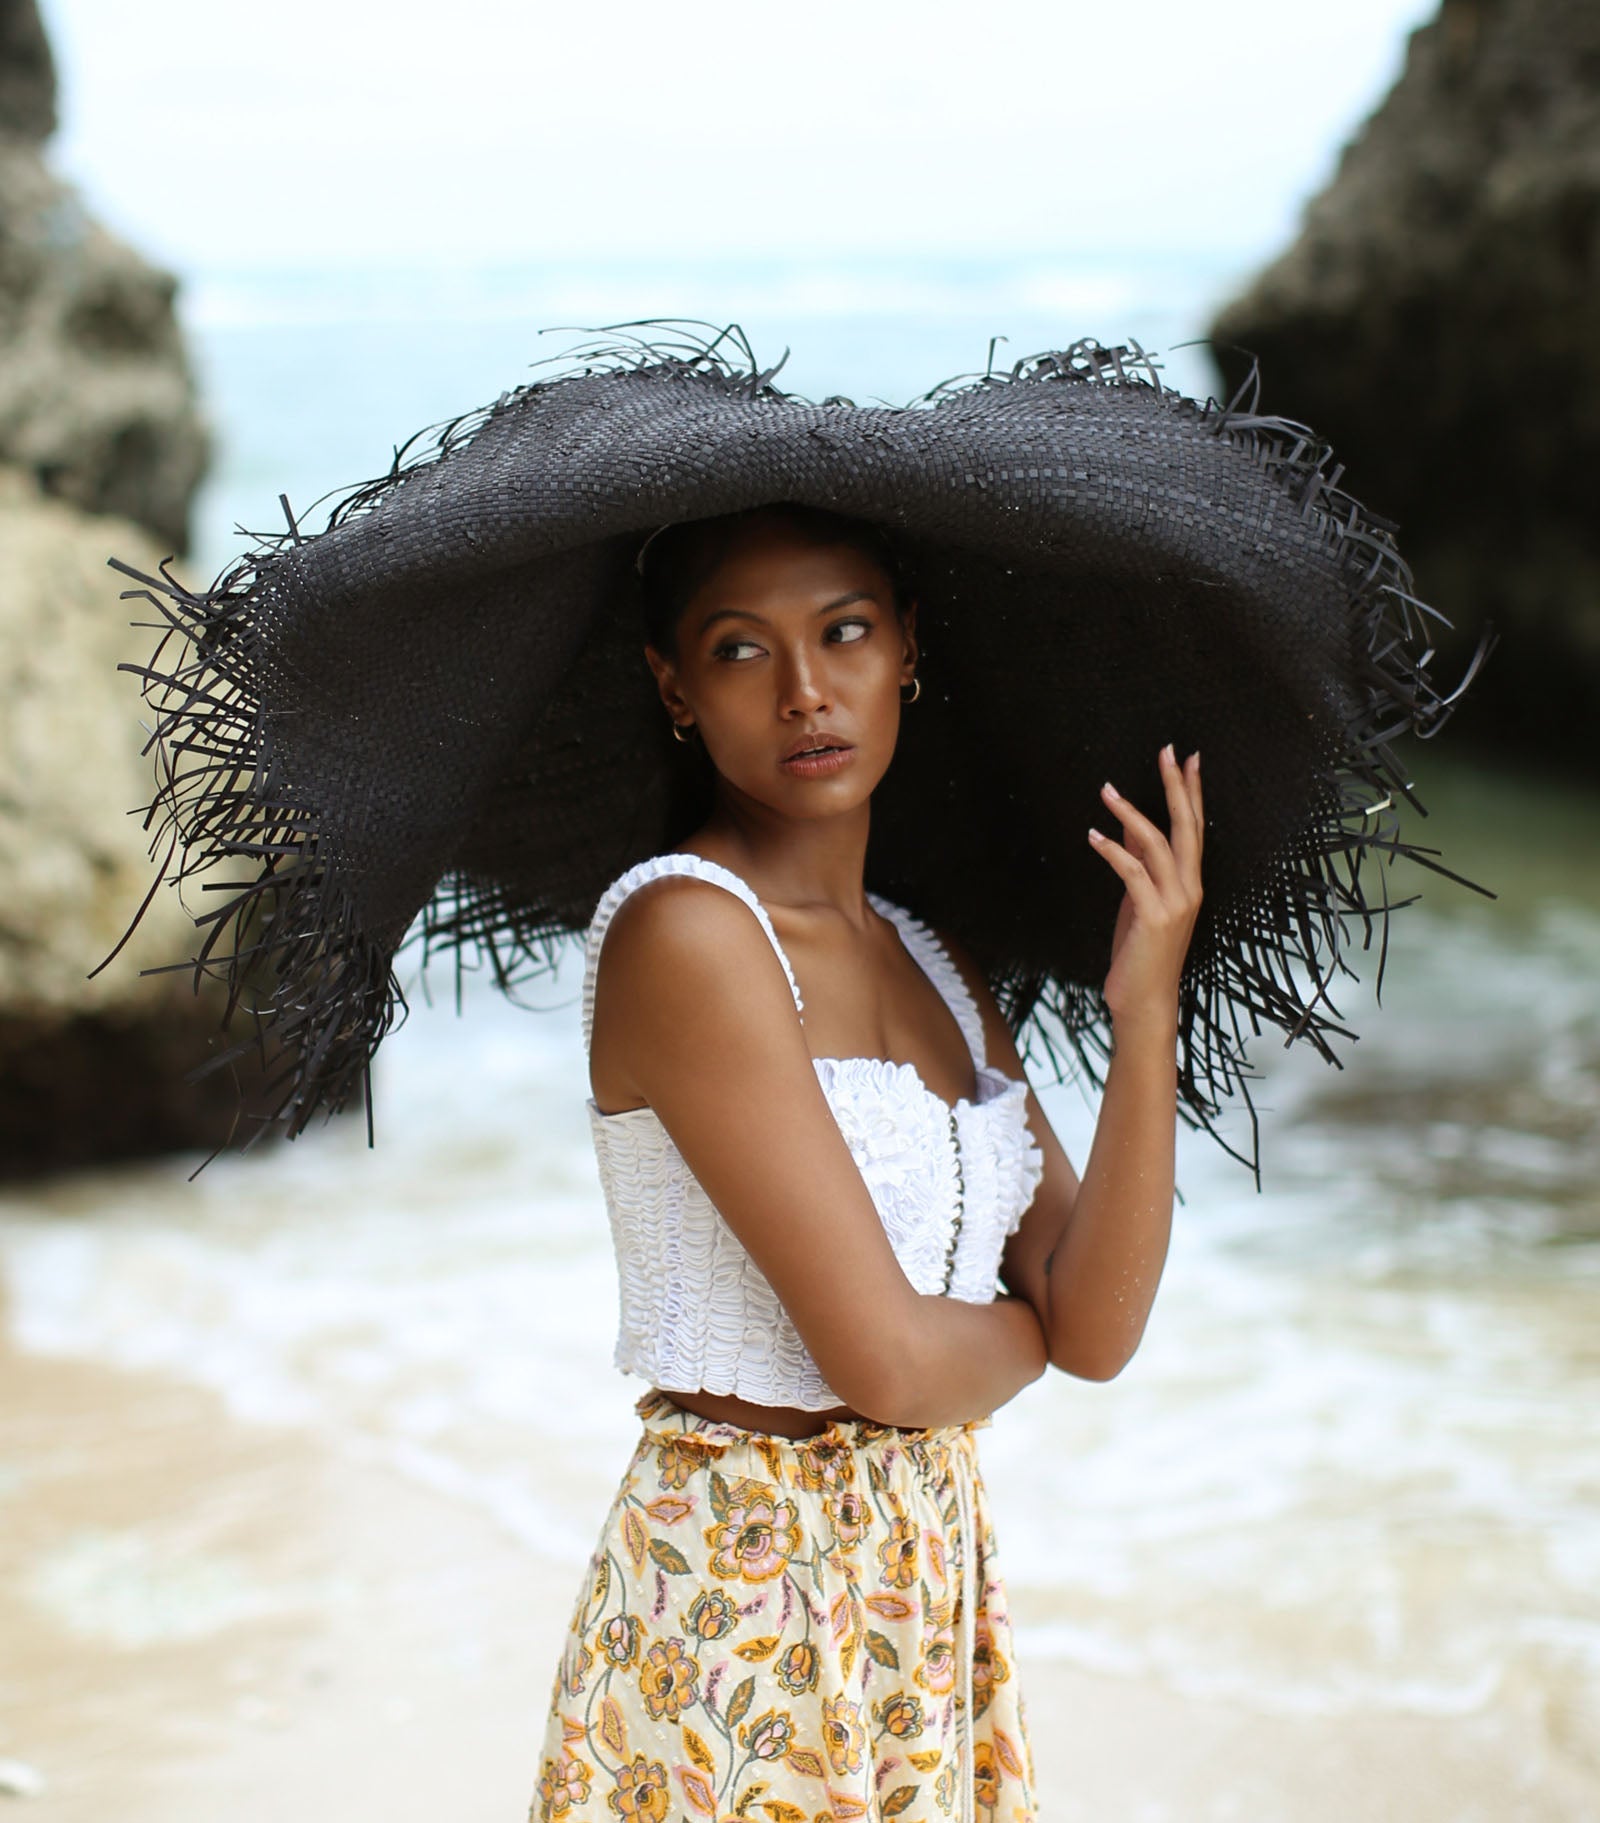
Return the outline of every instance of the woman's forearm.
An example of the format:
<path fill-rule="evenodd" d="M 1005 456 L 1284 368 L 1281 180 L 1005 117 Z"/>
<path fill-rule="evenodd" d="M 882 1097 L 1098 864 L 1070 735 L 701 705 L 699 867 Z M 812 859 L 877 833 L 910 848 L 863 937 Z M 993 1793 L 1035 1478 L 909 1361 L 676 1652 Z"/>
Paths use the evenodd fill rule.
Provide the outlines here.
<path fill-rule="evenodd" d="M 1143 1334 L 1168 1252 L 1173 1204 L 1176 1109 L 1176 1026 L 1165 1019 L 1118 1025 L 1095 1137 L 1066 1228 L 1046 1267 L 1048 1352 L 1051 1364 L 1081 1377 L 1102 1380 L 1115 1376 L 1133 1355 Z"/>
<path fill-rule="evenodd" d="M 1046 1157 L 1049 1193 L 1028 1211 L 1006 1255 L 1006 1281 L 1038 1310 L 1051 1364 L 1086 1379 L 1110 1379 L 1126 1365 L 1142 1338 L 1168 1252 L 1173 1207 L 1179 1013 L 1186 960 L 1202 903 L 1201 868 L 1205 821 L 1198 751 L 1180 764 L 1170 742 L 1158 755 L 1171 826 L 1171 840 L 1109 781 L 1102 788 L 1102 800 L 1123 826 L 1122 844 L 1093 827 L 1087 838 L 1126 887 L 1111 936 L 1111 960 L 1101 992 L 1112 1026 L 1112 1053 L 1093 1144 L 1080 1180 L 1057 1145 Z"/>
<path fill-rule="evenodd" d="M 1004 1295 L 982 1305 L 938 1295 L 920 1295 L 914 1307 L 914 1326 L 897 1352 L 896 1369 L 877 1410 L 866 1413 L 879 1421 L 913 1429 L 962 1423 L 986 1417 L 1045 1372 L 1049 1360 L 1038 1314 L 1025 1300 Z"/>

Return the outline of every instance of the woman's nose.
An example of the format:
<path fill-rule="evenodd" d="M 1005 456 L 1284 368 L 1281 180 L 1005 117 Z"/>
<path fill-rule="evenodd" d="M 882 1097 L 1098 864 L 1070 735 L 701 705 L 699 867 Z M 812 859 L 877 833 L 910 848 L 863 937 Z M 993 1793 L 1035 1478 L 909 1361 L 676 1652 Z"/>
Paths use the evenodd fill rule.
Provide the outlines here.
<path fill-rule="evenodd" d="M 815 714 L 830 707 L 829 696 L 821 667 L 804 653 L 791 653 L 782 668 L 780 687 L 780 710 L 788 714 Z"/>

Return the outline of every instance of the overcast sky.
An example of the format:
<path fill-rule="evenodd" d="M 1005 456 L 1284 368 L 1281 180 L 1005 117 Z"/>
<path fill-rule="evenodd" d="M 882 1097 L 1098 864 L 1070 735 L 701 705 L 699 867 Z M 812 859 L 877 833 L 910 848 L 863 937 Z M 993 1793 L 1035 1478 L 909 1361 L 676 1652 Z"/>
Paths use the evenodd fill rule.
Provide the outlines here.
<path fill-rule="evenodd" d="M 1406 33 L 1434 12 L 1433 0 L 1341 0 L 1335 9 L 1283 0 L 1133 0 L 1120 6 L 1065 0 L 803 0 L 803 4 L 512 5 L 511 0 L 276 0 L 269 6 L 207 0 L 41 0 L 60 68 L 63 124 L 53 158 L 102 218 L 154 258 L 192 272 L 224 266 L 681 255 L 1024 254 L 1049 258 L 1082 251 L 1204 251 L 1264 257 L 1291 235 L 1303 202 L 1331 173 L 1339 148 L 1399 73 Z"/>

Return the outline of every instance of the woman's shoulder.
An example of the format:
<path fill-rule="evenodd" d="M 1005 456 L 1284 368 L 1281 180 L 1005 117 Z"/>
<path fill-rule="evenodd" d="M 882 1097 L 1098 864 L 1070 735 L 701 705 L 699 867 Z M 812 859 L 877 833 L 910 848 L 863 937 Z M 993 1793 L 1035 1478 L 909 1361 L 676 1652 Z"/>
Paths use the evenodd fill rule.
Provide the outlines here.
<path fill-rule="evenodd" d="M 655 1099 L 642 1075 L 646 1059 L 653 1070 L 684 1071 L 706 1082 L 716 1081 L 718 1060 L 735 1056 L 798 1070 L 806 1055 L 798 1015 L 801 1001 L 785 962 L 746 903 L 696 872 L 669 871 L 640 882 L 612 910 L 601 949 L 592 953 L 584 994 L 584 1021 L 591 1057 L 591 1084 L 604 1099 L 640 1095 L 653 1104 Z"/>
<path fill-rule="evenodd" d="M 650 958 L 665 964 L 718 954 L 731 943 L 736 950 L 766 948 L 767 940 L 751 907 L 728 889 L 699 870 L 673 869 L 650 873 L 629 882 L 610 909 L 606 925 L 603 955 L 614 965 L 620 957 L 634 960 Z"/>
<path fill-rule="evenodd" d="M 714 892 L 743 900 L 761 923 L 766 917 L 749 885 L 730 869 L 699 853 L 681 849 L 660 852 L 638 861 L 613 880 L 598 899 L 589 927 L 591 945 L 604 935 L 626 906 L 681 897 L 693 902 L 701 895 L 706 903 Z"/>
<path fill-rule="evenodd" d="M 591 973 L 597 982 L 603 972 L 607 991 L 638 1012 L 644 1004 L 680 1007 L 690 998 L 703 1013 L 716 1002 L 743 1003 L 767 990 L 801 1005 L 794 978 L 759 901 L 736 876 L 699 856 L 675 851 L 623 874 L 603 898 L 591 931 Z"/>

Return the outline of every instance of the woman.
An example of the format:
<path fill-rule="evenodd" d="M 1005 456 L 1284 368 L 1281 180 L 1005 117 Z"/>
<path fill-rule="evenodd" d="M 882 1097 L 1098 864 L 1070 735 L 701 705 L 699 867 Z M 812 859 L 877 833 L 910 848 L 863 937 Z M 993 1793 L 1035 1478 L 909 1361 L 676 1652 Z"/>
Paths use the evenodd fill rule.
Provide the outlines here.
<path fill-rule="evenodd" d="M 1402 808 L 1420 810 L 1401 736 L 1435 737 L 1489 646 L 1448 693 L 1432 678 L 1430 620 L 1387 525 L 1342 488 L 1332 451 L 1243 388 L 1227 405 L 1177 395 L 1138 346 L 1083 340 L 937 387 L 903 408 L 784 394 L 737 331 L 647 324 L 404 445 L 308 536 L 294 515 L 199 593 L 121 563 L 162 629 L 142 679 L 160 772 L 147 819 L 160 883 L 198 882 L 193 977 L 216 976 L 247 1030 L 201 1068 L 268 1055 L 260 1129 L 290 1136 L 360 1096 L 374 1130 L 371 1062 L 404 1005 L 393 962 L 405 941 L 486 961 L 503 987 L 551 965 L 586 930 L 593 1131 L 620 1267 L 619 1364 L 647 1378 L 643 1433 L 574 1611 L 532 1808 L 545 1818 L 1033 1816 L 1021 1704 L 971 1428 L 1047 1367 L 1107 1379 L 1138 1346 L 1168 1245 L 1175 1115 L 1211 1132 L 1232 1096 L 1251 1113 L 1247 1164 L 1260 1171 L 1246 1042 L 1273 1027 L 1332 1061 L 1349 1033 L 1329 991 L 1389 912 L 1395 860 L 1449 872 L 1402 834 Z M 1081 1186 L 1025 1083 L 1012 1033 L 1104 1091 Z M 1200 748 L 1211 798 L 1202 914 Z M 866 878 L 971 946 L 943 940 Z M 639 663 L 639 580 L 645 582 L 648 667 Z"/>
<path fill-rule="evenodd" d="M 903 701 L 916 701 L 916 614 L 873 527 L 782 504 L 664 529 L 644 552 L 650 670 L 680 740 L 700 740 L 715 774 L 712 814 L 676 852 L 634 866 L 603 897 L 589 936 L 591 1113 L 623 1279 L 621 1364 L 654 1377 L 642 1436 L 575 1607 L 550 1716 L 534 1818 L 762 1815 L 1034 1816 L 1035 1802 L 1009 1629 L 971 1430 L 1051 1365 L 1093 1380 L 1115 1376 L 1137 1347 L 1165 1258 L 1172 1198 L 1179 982 L 1199 902 L 1203 819 L 1198 755 L 1158 754 L 1171 840 L 1107 784 L 1102 795 L 1122 837 L 1084 832 L 1124 886 L 1105 985 L 1116 1041 L 1094 1146 L 1082 1185 L 1026 1082 L 1011 1035 L 973 961 L 864 889 L 872 794 L 892 761 Z M 919 1204 L 869 1135 L 874 1118 L 915 1149 L 934 1115 Z M 939 1150 L 956 1166 L 954 1209 L 940 1203 Z M 1010 1164 L 962 1184 L 966 1154 Z M 989 1118 L 1013 1129 L 1010 1145 L 981 1130 Z M 722 1302 L 722 1324 L 694 1314 Z"/>

